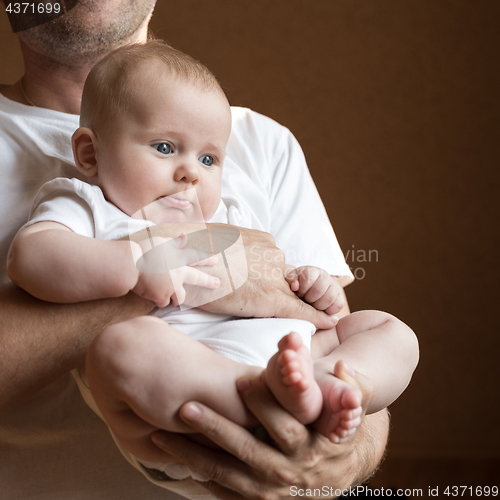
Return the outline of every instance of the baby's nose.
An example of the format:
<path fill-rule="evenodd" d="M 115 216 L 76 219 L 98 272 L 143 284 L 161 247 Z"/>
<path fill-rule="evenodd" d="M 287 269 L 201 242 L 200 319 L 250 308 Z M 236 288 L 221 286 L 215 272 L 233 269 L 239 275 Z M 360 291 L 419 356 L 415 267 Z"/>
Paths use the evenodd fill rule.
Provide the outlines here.
<path fill-rule="evenodd" d="M 198 166 L 194 162 L 187 160 L 183 160 L 179 165 L 176 170 L 175 175 L 175 181 L 182 181 L 190 183 L 194 185 L 199 182 L 199 175 Z"/>

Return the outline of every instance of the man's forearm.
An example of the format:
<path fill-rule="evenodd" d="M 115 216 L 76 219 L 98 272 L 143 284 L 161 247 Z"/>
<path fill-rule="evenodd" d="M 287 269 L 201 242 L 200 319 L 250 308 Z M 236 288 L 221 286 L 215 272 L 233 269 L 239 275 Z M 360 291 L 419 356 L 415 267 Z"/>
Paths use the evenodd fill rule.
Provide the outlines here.
<path fill-rule="evenodd" d="M 384 409 L 376 413 L 365 416 L 364 420 L 356 432 L 353 439 L 354 449 L 354 469 L 355 473 L 353 477 L 352 486 L 365 482 L 369 478 L 373 475 L 384 458 L 389 434 L 389 425 L 390 421 L 388 409 Z"/>
<path fill-rule="evenodd" d="M 14 285 L 5 285 L 0 288 L 0 370 L 0 413 L 19 404 L 65 373 L 82 363 L 88 348 L 93 339 L 108 325 L 148 313 L 152 309 L 153 305 L 132 293 L 119 298 L 64 305 L 43 302 L 31 296 Z"/>

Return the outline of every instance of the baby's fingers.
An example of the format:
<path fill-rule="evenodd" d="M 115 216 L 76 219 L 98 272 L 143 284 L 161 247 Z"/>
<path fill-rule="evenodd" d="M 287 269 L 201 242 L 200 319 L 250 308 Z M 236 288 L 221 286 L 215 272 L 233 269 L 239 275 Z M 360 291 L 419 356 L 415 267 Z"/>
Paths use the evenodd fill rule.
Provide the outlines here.
<path fill-rule="evenodd" d="M 342 291 L 341 293 L 339 293 L 332 305 L 326 308 L 325 311 L 328 315 L 335 314 L 340 311 L 344 308 L 346 304 L 346 300 L 345 295 Z"/>
<path fill-rule="evenodd" d="M 299 278 L 298 269 L 293 269 L 285 275 L 285 279 L 288 283 L 292 291 L 297 292 L 299 289 Z"/>
<path fill-rule="evenodd" d="M 326 271 L 314 267 L 306 266 L 299 272 L 299 278 L 300 286 L 297 295 L 309 303 L 312 304 L 321 297 L 322 297 L 327 290 L 330 283 L 330 278 Z"/>
<path fill-rule="evenodd" d="M 218 263 L 218 259 L 217 255 L 213 255 L 205 259 L 188 265 L 192 267 L 201 266 L 213 266 L 217 264 Z"/>
<path fill-rule="evenodd" d="M 328 288 L 324 294 L 317 300 L 312 303 L 312 304 L 316 309 L 321 310 L 330 315 L 335 314 L 340 311 L 344 307 L 346 303 L 344 294 L 341 287 L 333 284 L 328 287 Z"/>
<path fill-rule="evenodd" d="M 187 242 L 188 238 L 186 234 L 185 233 L 181 233 L 178 237 L 173 240 L 174 247 L 178 249 L 183 249 L 185 246 Z"/>
<path fill-rule="evenodd" d="M 212 289 L 218 288 L 220 286 L 220 282 L 219 278 L 212 276 L 192 267 L 185 266 L 183 268 L 175 270 L 171 272 L 172 278 L 175 281 L 187 284 L 199 286 Z"/>

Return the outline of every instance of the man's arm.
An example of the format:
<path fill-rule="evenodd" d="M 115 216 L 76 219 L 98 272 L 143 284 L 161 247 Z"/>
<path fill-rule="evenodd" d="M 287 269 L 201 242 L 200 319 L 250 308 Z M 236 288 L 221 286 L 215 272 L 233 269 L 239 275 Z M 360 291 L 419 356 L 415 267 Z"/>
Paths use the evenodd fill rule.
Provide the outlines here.
<path fill-rule="evenodd" d="M 108 325 L 148 313 L 154 305 L 132 293 L 120 298 L 95 301 L 73 304 L 54 304 L 41 301 L 31 296 L 13 284 L 0 287 L 0 388 L 0 413 L 16 406 L 67 372 L 83 363 L 88 348 L 93 339 Z"/>

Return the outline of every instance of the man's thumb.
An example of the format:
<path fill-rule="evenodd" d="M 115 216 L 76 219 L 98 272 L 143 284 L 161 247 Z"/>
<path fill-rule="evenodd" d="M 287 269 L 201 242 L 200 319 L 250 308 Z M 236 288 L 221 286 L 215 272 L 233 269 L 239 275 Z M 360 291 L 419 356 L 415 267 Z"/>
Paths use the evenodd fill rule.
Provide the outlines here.
<path fill-rule="evenodd" d="M 339 319 L 337 316 L 331 316 L 322 311 L 317 310 L 312 306 L 303 301 L 294 294 L 290 295 L 286 294 L 286 299 L 284 303 L 284 306 L 280 312 L 279 316 L 285 318 L 294 318 L 308 321 L 314 324 L 319 329 L 329 329 L 334 327 L 338 323 Z"/>

